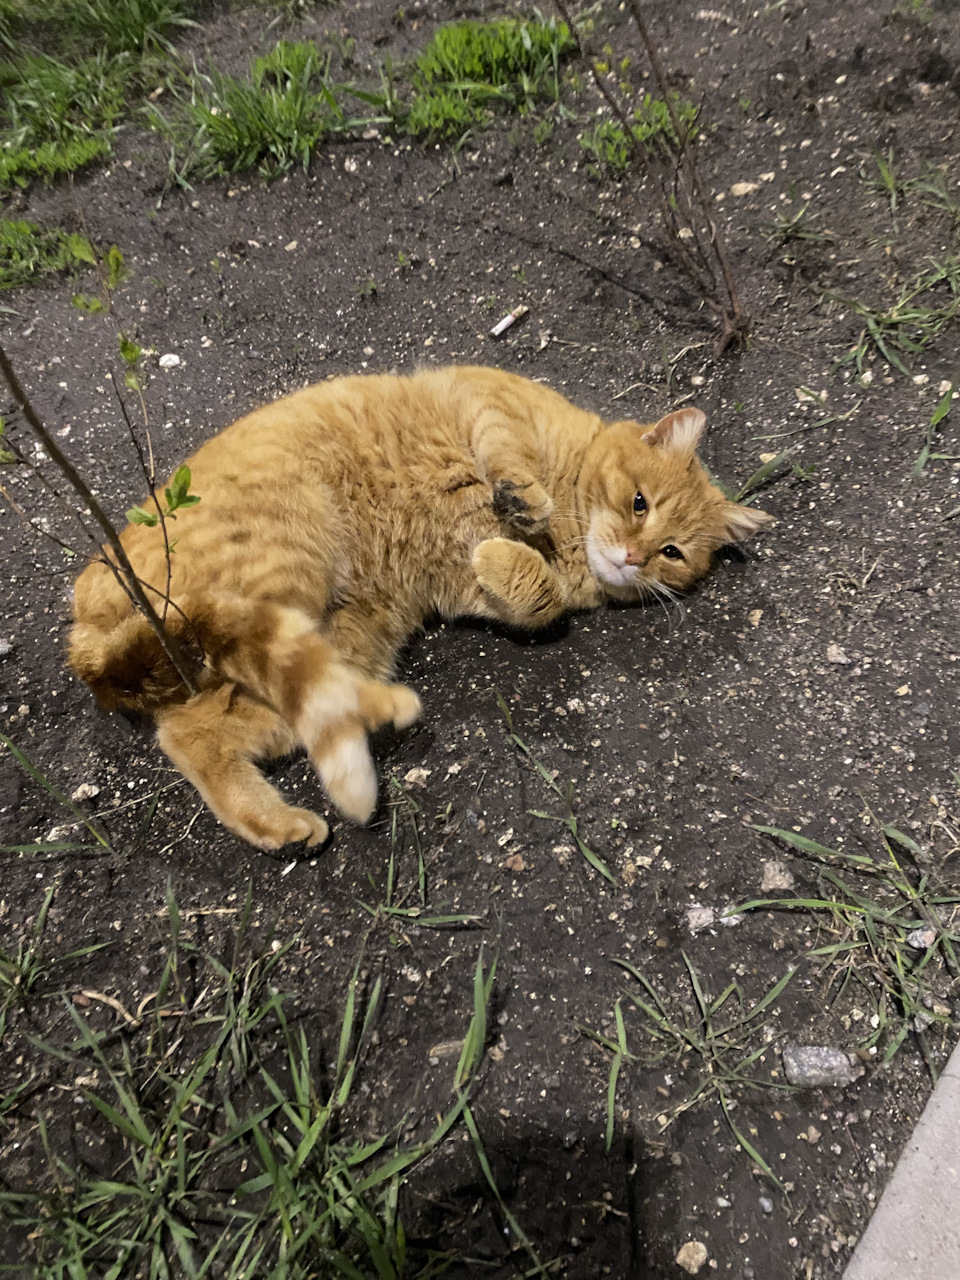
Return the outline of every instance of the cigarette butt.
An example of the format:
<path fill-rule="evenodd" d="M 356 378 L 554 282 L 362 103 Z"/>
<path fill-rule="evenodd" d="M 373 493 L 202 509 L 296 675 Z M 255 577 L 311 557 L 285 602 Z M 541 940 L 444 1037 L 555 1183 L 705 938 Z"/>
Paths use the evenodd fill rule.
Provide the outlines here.
<path fill-rule="evenodd" d="M 490 337 L 498 337 L 529 313 L 529 306 L 521 304 L 515 308 L 498 322 L 490 331 Z"/>

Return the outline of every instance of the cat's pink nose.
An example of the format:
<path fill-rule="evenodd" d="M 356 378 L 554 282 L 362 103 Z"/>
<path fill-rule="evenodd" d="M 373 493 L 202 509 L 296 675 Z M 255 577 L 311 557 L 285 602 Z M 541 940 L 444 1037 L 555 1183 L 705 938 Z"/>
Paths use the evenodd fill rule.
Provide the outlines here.
<path fill-rule="evenodd" d="M 625 561 L 625 565 L 644 567 L 647 558 L 637 549 L 628 549 Z"/>

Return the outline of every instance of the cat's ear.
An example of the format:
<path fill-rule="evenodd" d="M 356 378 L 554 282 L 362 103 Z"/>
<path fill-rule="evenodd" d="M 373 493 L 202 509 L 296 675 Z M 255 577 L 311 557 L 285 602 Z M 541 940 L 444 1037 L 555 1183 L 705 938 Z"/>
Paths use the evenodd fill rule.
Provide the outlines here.
<path fill-rule="evenodd" d="M 706 418 L 703 412 L 693 406 L 672 412 L 664 417 L 649 431 L 644 434 L 642 438 L 646 443 L 678 452 L 692 452 L 696 448 L 706 422 Z"/>
<path fill-rule="evenodd" d="M 744 540 L 753 534 L 775 522 L 775 517 L 749 506 L 745 506 L 732 502 L 726 502 L 723 512 L 723 516 L 726 534 L 729 540 L 735 542 Z"/>

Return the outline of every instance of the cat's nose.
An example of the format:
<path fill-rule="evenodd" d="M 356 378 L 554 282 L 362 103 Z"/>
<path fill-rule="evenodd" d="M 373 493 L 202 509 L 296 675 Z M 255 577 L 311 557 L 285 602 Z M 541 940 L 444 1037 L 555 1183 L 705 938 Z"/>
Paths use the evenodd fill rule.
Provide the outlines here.
<path fill-rule="evenodd" d="M 643 567 L 646 562 L 646 556 L 638 549 L 634 549 L 628 548 L 626 558 L 624 562 L 626 565 Z"/>

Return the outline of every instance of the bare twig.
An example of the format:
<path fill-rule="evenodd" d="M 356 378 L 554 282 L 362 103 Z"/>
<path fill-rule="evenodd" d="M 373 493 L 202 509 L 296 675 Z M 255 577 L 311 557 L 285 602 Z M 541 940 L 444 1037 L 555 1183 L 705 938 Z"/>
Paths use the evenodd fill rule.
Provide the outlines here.
<path fill-rule="evenodd" d="M 680 118 L 669 92 L 669 88 L 657 47 L 651 38 L 641 10 L 640 0 L 629 0 L 629 6 L 651 64 L 658 87 L 666 106 L 681 149 L 681 160 L 686 159 L 686 165 L 695 194 L 710 231 L 711 245 L 723 276 L 731 308 L 729 315 L 724 315 L 725 332 L 720 336 L 724 346 L 742 339 L 747 323 L 742 311 L 722 236 L 712 216 L 712 201 L 703 184 L 692 148 L 693 140 Z M 725 329 L 729 323 L 730 331 L 728 336 Z"/>
<path fill-rule="evenodd" d="M 148 485 L 150 496 L 157 513 L 164 542 L 166 569 L 166 580 L 163 601 L 162 622 L 166 621 L 170 600 L 172 571 L 171 551 L 165 513 L 157 495 L 155 466 L 146 405 L 138 380 L 137 386 L 144 422 L 149 462 L 145 458 L 143 450 L 129 417 L 126 406 L 112 371 L 109 374 L 129 434 Z"/>
<path fill-rule="evenodd" d="M 124 588 L 153 630 L 164 652 L 190 693 L 195 695 L 198 690 L 192 669 L 177 639 L 167 629 L 146 595 L 117 532 L 84 479 L 60 448 L 55 439 L 43 424 L 22 387 L 4 349 L 0 344 L 0 371 L 31 429 L 100 527 L 116 560 L 115 571 Z M 115 568 L 108 555 L 107 564 Z"/>
<path fill-rule="evenodd" d="M 637 163 L 654 177 L 661 219 L 676 261 L 722 326 L 716 344 L 719 351 L 743 341 L 750 324 L 742 309 L 722 236 L 712 215 L 712 202 L 698 171 L 694 130 L 682 121 L 671 94 L 656 45 L 650 36 L 638 0 L 630 0 L 630 9 L 650 61 L 658 89 L 664 101 L 677 142 L 677 159 L 668 172 L 665 161 L 639 141 L 622 102 L 611 92 L 594 60 L 588 55 L 565 0 L 553 0 L 576 42 L 581 60 L 588 69 L 596 87 L 619 122 Z M 711 257 L 719 268 L 727 298 L 718 288 Z M 699 223 L 707 225 L 709 249 L 704 247 Z"/>

